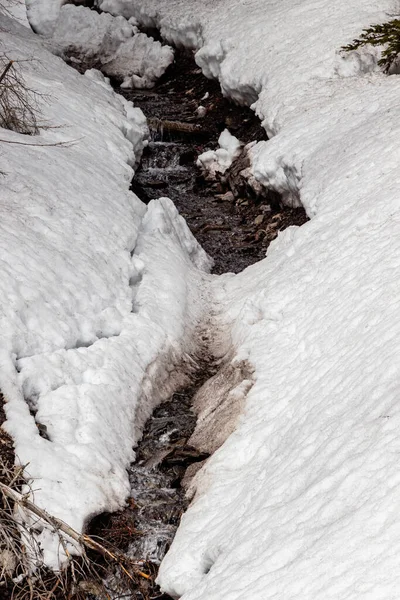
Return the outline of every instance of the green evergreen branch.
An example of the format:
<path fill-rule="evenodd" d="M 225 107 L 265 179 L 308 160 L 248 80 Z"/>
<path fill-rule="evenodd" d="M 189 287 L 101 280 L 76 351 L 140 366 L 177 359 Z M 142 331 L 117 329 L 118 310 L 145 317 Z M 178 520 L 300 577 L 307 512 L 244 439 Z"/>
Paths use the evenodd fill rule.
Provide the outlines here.
<path fill-rule="evenodd" d="M 385 46 L 382 52 L 381 59 L 377 62 L 383 69 L 387 73 L 395 60 L 400 53 L 400 19 L 394 19 L 383 24 L 376 24 L 364 29 L 359 39 L 355 39 L 352 43 L 342 47 L 343 51 L 354 51 L 361 47 L 369 44 L 373 46 Z"/>

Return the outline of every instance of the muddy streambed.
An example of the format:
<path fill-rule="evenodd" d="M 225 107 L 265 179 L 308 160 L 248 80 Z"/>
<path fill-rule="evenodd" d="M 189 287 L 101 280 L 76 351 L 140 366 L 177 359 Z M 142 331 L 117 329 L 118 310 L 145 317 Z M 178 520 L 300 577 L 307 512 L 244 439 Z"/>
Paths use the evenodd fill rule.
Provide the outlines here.
<path fill-rule="evenodd" d="M 124 551 L 128 556 L 136 561 L 142 561 L 144 571 L 150 574 L 152 578 L 141 580 L 139 586 L 135 585 L 126 590 L 126 578 L 120 580 L 117 572 L 111 575 L 107 587 L 113 598 L 128 598 L 138 600 L 168 600 L 169 596 L 161 592 L 154 582 L 159 565 L 164 557 L 173 539 L 182 514 L 186 510 L 188 503 L 181 482 L 189 465 L 205 460 L 209 455 L 199 452 L 187 443 L 195 428 L 196 417 L 191 408 L 194 394 L 216 371 L 216 366 L 205 363 L 199 367 L 189 388 L 177 392 L 166 402 L 157 407 L 147 422 L 140 442 L 136 450 L 136 461 L 131 466 L 129 473 L 131 492 L 127 508 L 121 512 L 101 515 L 92 521 L 89 533 L 106 541 Z"/>
<path fill-rule="evenodd" d="M 266 139 L 266 134 L 255 114 L 249 108 L 235 105 L 222 96 L 218 82 L 205 78 L 194 61 L 192 54 L 176 50 L 175 62 L 151 91 L 122 91 L 124 96 L 142 109 L 148 119 L 152 138 L 132 183 L 132 190 L 145 202 L 161 196 L 167 196 L 172 199 L 197 239 L 215 262 L 213 273 L 238 272 L 265 257 L 268 246 L 280 231 L 291 225 L 302 225 L 307 219 L 304 209 L 282 207 L 277 196 L 272 193 L 264 202 L 246 195 L 233 197 L 229 192 L 229 186 L 220 182 L 207 182 L 196 165 L 197 158 L 203 151 L 218 149 L 218 136 L 226 128 L 244 144 Z M 206 115 L 200 117 L 197 112 L 199 107 L 203 107 Z"/>
<path fill-rule="evenodd" d="M 262 201 L 250 196 L 233 196 L 221 182 L 206 182 L 196 165 L 197 156 L 208 149 L 216 150 L 219 135 L 226 128 L 244 143 L 267 138 L 259 121 L 250 109 L 233 105 L 222 96 L 218 83 L 205 78 L 195 63 L 191 54 L 177 50 L 175 62 L 152 90 L 116 90 L 142 109 L 148 119 L 152 136 L 132 183 L 132 189 L 145 203 L 165 195 L 172 199 L 197 239 L 215 261 L 214 273 L 239 272 L 251 264 L 265 257 L 268 246 L 281 230 L 291 225 L 301 225 L 307 220 L 304 209 L 282 207 L 277 196 L 272 195 Z M 170 597 L 161 593 L 154 582 L 157 569 L 172 541 L 187 503 L 181 483 L 188 466 L 208 458 L 189 445 L 188 441 L 196 426 L 196 418 L 191 408 L 194 394 L 216 371 L 213 357 L 209 356 L 201 362 L 189 388 L 178 392 L 156 409 L 146 424 L 143 436 L 137 448 L 137 460 L 130 468 L 131 495 L 126 509 L 119 513 L 101 515 L 92 521 L 88 533 L 99 536 L 128 553 L 132 558 L 143 561 L 143 567 L 152 577 L 127 591 L 123 584 L 118 592 L 118 574 L 111 575 L 114 598 L 149 599 L 165 600 Z M 200 117 L 197 110 L 199 106 L 205 107 L 205 115 Z"/>

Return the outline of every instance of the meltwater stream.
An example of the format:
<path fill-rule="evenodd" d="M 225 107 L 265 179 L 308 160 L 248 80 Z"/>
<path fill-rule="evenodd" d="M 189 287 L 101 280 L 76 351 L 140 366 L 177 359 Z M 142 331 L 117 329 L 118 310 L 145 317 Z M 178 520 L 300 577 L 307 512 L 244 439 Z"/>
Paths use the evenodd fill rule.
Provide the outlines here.
<path fill-rule="evenodd" d="M 129 469 L 131 492 L 127 508 L 118 513 L 100 515 L 92 521 L 89 533 L 98 536 L 123 550 L 134 561 L 142 562 L 144 570 L 152 575 L 150 579 L 141 581 L 139 586 L 134 585 L 127 588 L 126 578 L 119 578 L 118 570 L 110 575 L 107 588 L 113 599 L 126 598 L 138 600 L 168 600 L 169 596 L 162 593 L 154 582 L 158 568 L 173 539 L 182 514 L 188 506 L 188 501 L 181 483 L 188 466 L 197 463 L 201 464 L 210 455 L 200 452 L 187 443 L 196 426 L 196 416 L 192 410 L 193 397 L 205 382 L 214 375 L 217 369 L 217 363 L 200 360 L 196 372 L 192 375 L 190 387 L 177 392 L 166 402 L 157 407 L 146 423 L 142 438 L 136 450 L 136 460 Z"/>
<path fill-rule="evenodd" d="M 274 196 L 273 203 L 244 196 L 236 198 L 218 183 L 205 181 L 195 164 L 198 155 L 208 149 L 215 149 L 220 132 L 227 128 L 244 143 L 265 138 L 265 133 L 255 115 L 247 108 L 233 105 L 223 98 L 217 82 L 206 79 L 197 68 L 192 55 L 177 51 L 175 62 L 152 91 L 115 89 L 143 110 L 148 119 L 152 136 L 130 188 L 145 202 L 164 196 L 172 199 L 198 241 L 215 260 L 214 273 L 238 272 L 264 257 L 269 244 L 286 226 L 303 224 L 307 219 L 303 208 L 284 208 Z M 217 365 L 213 356 L 207 354 L 210 344 L 206 333 L 201 342 L 201 356 L 189 387 L 178 392 L 156 409 L 146 424 L 142 438 L 136 450 L 137 458 L 130 468 L 131 496 L 125 511 L 111 515 L 101 515 L 92 522 L 90 532 L 116 544 L 134 559 L 141 561 L 154 576 L 129 590 L 118 585 L 118 576 L 113 575 L 114 598 L 129 598 L 139 600 L 168 599 L 154 583 L 157 570 L 171 543 L 188 502 L 181 484 L 188 466 L 206 460 L 208 456 L 189 446 L 188 441 L 195 428 L 196 417 L 191 408 L 194 395 L 205 382 L 216 373 Z M 206 108 L 206 116 L 199 120 L 196 111 L 201 102 Z"/>

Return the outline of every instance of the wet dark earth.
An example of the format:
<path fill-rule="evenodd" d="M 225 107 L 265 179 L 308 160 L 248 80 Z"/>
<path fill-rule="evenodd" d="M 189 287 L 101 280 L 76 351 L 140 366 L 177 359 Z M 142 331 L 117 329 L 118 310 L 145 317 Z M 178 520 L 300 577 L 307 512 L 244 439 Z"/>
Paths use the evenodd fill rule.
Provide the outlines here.
<path fill-rule="evenodd" d="M 278 196 L 272 193 L 262 200 L 234 186 L 233 193 L 227 177 L 217 182 L 207 182 L 196 165 L 198 155 L 209 149 L 218 149 L 218 136 L 226 128 L 244 144 L 266 139 L 266 134 L 255 114 L 247 107 L 234 105 L 222 96 L 218 82 L 206 79 L 197 66 L 191 53 L 176 51 L 176 61 L 159 81 L 155 88 L 149 91 L 135 90 L 122 92 L 125 97 L 141 108 L 148 118 L 152 138 L 132 183 L 132 190 L 145 202 L 164 196 L 171 198 L 202 246 L 215 261 L 214 273 L 237 272 L 265 257 L 268 246 L 280 231 L 291 225 L 302 225 L 307 219 L 304 209 L 283 207 Z M 205 110 L 204 116 L 199 116 L 197 111 L 200 106 Z"/>
<path fill-rule="evenodd" d="M 131 488 L 131 495 L 126 509 L 118 513 L 100 515 L 92 521 L 88 533 L 105 541 L 123 551 L 133 560 L 141 562 L 143 570 L 150 575 L 150 579 L 143 579 L 140 584 L 127 587 L 126 577 L 121 579 L 117 569 L 111 577 L 107 586 L 108 591 L 113 591 L 112 598 L 127 598 L 138 600 L 168 600 L 169 596 L 162 593 L 154 582 L 158 568 L 173 539 L 182 514 L 186 510 L 188 503 L 181 482 L 189 465 L 208 459 L 208 454 L 201 453 L 187 443 L 195 428 L 196 417 L 191 408 L 194 394 L 217 371 L 213 364 L 201 364 L 192 379 L 190 387 L 174 394 L 171 399 L 158 407 L 147 421 L 142 438 L 137 449 L 136 461 L 131 466 L 129 473 Z"/>

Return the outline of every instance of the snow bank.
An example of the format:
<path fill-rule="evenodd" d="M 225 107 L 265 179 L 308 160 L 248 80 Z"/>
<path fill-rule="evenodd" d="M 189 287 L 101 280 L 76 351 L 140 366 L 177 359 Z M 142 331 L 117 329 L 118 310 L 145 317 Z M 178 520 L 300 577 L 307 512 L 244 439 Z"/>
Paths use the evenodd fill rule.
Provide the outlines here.
<path fill-rule="evenodd" d="M 123 79 L 123 87 L 127 88 L 131 87 L 146 88 L 152 87 L 156 81 L 173 61 L 174 55 L 172 48 L 152 39 L 144 34 L 138 32 L 137 28 L 121 16 L 115 18 L 109 14 L 100 14 L 87 8 L 70 5 L 66 5 L 61 8 L 53 31 L 52 40 L 61 51 L 64 56 L 72 55 L 85 63 L 97 63 L 107 76 Z"/>
<path fill-rule="evenodd" d="M 7 429 L 13 437 L 18 461 L 26 466 L 33 485 L 35 502 L 81 531 L 89 517 L 100 512 L 121 508 L 130 489 L 125 469 L 134 456 L 132 448 L 140 434 L 140 429 L 155 403 L 166 397 L 179 381 L 177 366 L 193 348 L 193 333 L 202 313 L 202 274 L 211 264 L 168 199 L 153 202 L 147 208 L 129 189 L 133 168 L 146 142 L 147 128 L 142 112 L 115 94 L 102 75 L 93 71 L 82 77 L 45 50 L 32 33 L 4 18 L 0 39 L 13 59 L 35 56 L 35 61 L 22 63 L 28 84 L 47 98 L 42 102 L 43 120 L 55 128 L 45 129 L 35 138 L 1 130 L 1 138 L 9 142 L 2 154 L 0 201 L 1 258 L 0 283 L 3 293 L 0 300 L 2 341 L 0 355 L 0 387 L 6 399 Z M 50 532 L 37 528 L 46 564 L 57 566 L 61 550 Z"/>
<path fill-rule="evenodd" d="M 25 0 L 27 11 L 27 15 L 30 25 L 34 32 L 46 36 L 51 36 L 58 18 L 61 7 L 66 4 L 67 0 Z"/>
<path fill-rule="evenodd" d="M 168 593 L 186 600 L 238 600 L 242 598 L 284 600 L 387 600 L 398 596 L 400 566 L 399 517 L 400 482 L 398 467 L 400 413 L 397 399 L 400 374 L 398 362 L 400 331 L 397 317 L 400 295 L 397 270 L 400 266 L 399 176 L 400 144 L 400 85 L 398 77 L 387 78 L 377 71 L 378 50 L 369 48 L 344 56 L 338 50 L 360 33 L 362 28 L 397 13 L 396 1 L 348 0 L 251 0 L 233 5 L 226 0 L 198 1 L 195 16 L 187 15 L 187 3 L 179 0 L 102 0 L 101 7 L 149 26 L 158 26 L 169 41 L 199 49 L 196 59 L 207 75 L 219 78 L 224 93 L 240 102 L 253 103 L 270 136 L 276 137 L 251 149 L 255 174 L 264 185 L 282 192 L 287 202 L 304 204 L 312 220 L 300 229 L 288 228 L 270 247 L 267 259 L 236 276 L 227 275 L 215 280 L 214 291 L 219 299 L 220 324 L 231 331 L 232 368 L 243 363 L 252 367 L 252 387 L 246 384 L 247 400 L 236 429 L 196 476 L 197 496 L 183 519 L 172 547 L 161 567 L 159 581 Z M 28 361 L 15 384 L 29 389 Z M 56 367 L 49 364 L 50 382 L 54 380 Z M 142 262 L 134 262 L 136 283 Z M 89 354 L 90 348 L 69 351 Z"/>
<path fill-rule="evenodd" d="M 231 346 L 237 350 L 232 365 L 245 361 L 254 368 L 254 381 L 237 428 L 196 477 L 197 494 L 160 569 L 159 582 L 167 593 L 185 600 L 292 599 L 370 600 L 397 598 L 399 584 L 400 524 L 397 508 L 400 496 L 397 456 L 400 447 L 397 391 L 400 372 L 395 357 L 400 352 L 397 314 L 400 298 L 397 270 L 400 264 L 399 179 L 400 141 L 400 78 L 387 78 L 375 67 L 379 52 L 369 48 L 344 56 L 338 51 L 367 25 L 384 20 L 398 11 L 398 2 L 363 0 L 332 3 L 325 0 L 253 0 L 245 3 L 209 2 L 198 2 L 190 31 L 198 31 L 196 60 L 206 74 L 219 78 L 223 91 L 238 102 L 253 103 L 272 139 L 251 149 L 256 177 L 265 185 L 283 193 L 287 202 L 304 204 L 312 220 L 300 229 L 289 228 L 271 245 L 267 259 L 236 276 L 223 276 L 213 284 L 220 301 L 221 323 L 231 330 Z M 158 25 L 170 39 L 190 44 L 184 2 L 152 0 L 103 0 L 110 9 Z"/>
<path fill-rule="evenodd" d="M 1 4 L 0 10 L 0 14 L 6 14 L 6 16 L 11 17 L 21 24 L 29 27 L 29 23 L 27 17 L 27 11 L 25 1 L 13 0 L 3 0 Z"/>
<path fill-rule="evenodd" d="M 197 164 L 202 170 L 205 176 L 210 179 L 215 179 L 217 173 L 222 174 L 231 166 L 235 158 L 237 158 L 241 152 L 242 146 L 241 142 L 226 129 L 220 135 L 218 140 L 219 148 L 215 151 L 210 150 L 203 153 L 197 158 Z"/>
<path fill-rule="evenodd" d="M 106 59 L 114 54 L 118 47 L 134 35 L 135 29 L 124 17 L 114 17 L 108 14 L 100 14 L 88 8 L 67 4 L 60 9 L 52 38 L 62 47 L 64 52 L 73 52 L 82 56 L 83 61 L 101 57 Z"/>
<path fill-rule="evenodd" d="M 358 35 L 362 27 L 388 19 L 388 15 L 395 14 L 398 8 L 397 0 L 381 0 L 379 8 L 373 0 L 358 0 L 349 4 L 344 0 L 340 0 L 334 4 L 326 0 L 309 1 L 305 0 L 249 0 L 244 3 L 228 4 L 227 0 L 203 0 L 197 3 L 195 14 L 188 14 L 186 3 L 178 0 L 99 0 L 100 8 L 113 14 L 122 14 L 127 18 L 133 16 L 140 25 L 160 28 L 162 36 L 172 44 L 186 46 L 197 50 L 196 61 L 207 77 L 219 78 L 224 93 L 239 102 L 250 104 L 258 99 L 261 90 L 269 94 L 258 108 L 268 120 L 274 120 L 274 112 L 286 102 L 292 110 L 310 81 L 319 78 L 355 75 L 361 71 L 375 69 L 377 50 L 373 48 L 354 53 L 349 57 L 343 58 L 339 52 L 340 47 Z M 225 12 L 229 13 L 227 18 L 220 19 Z"/>
<path fill-rule="evenodd" d="M 108 12 L 114 15 L 122 15 L 128 19 L 134 17 L 142 27 L 150 29 L 156 28 L 160 30 L 162 37 L 169 41 L 174 47 L 182 47 L 197 50 L 202 44 L 202 25 L 199 18 L 193 14 L 193 12 L 188 13 L 188 8 L 186 4 L 180 0 L 173 0 L 168 4 L 156 0 L 153 2 L 134 2 L 131 0 L 98 0 L 98 5 L 101 10 Z M 208 9 L 208 1 L 203 0 L 201 4 L 196 4 L 196 14 L 199 9 L 201 14 L 204 13 L 204 8 Z"/>

